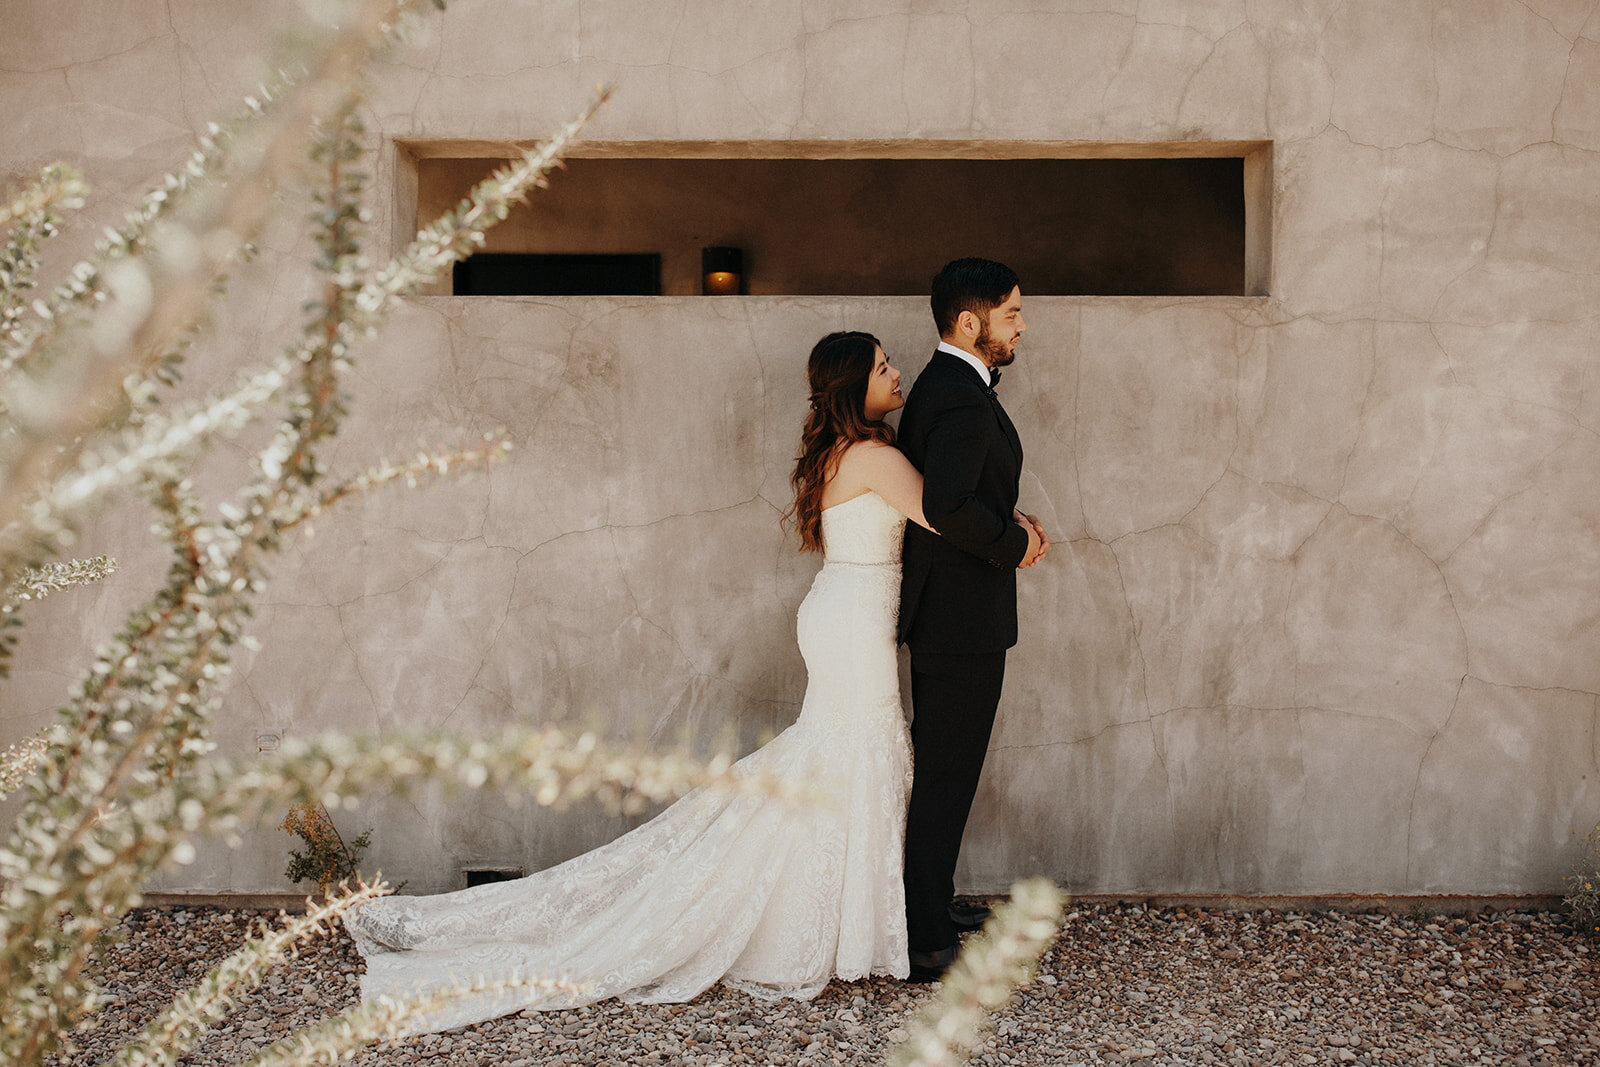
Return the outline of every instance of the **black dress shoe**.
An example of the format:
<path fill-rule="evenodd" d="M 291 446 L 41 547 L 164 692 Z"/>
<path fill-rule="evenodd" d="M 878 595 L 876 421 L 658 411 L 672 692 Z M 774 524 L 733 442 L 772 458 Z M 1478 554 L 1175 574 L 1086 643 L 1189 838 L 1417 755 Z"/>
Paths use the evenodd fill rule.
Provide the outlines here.
<path fill-rule="evenodd" d="M 979 904 L 952 903 L 948 909 L 949 918 L 957 931 L 966 932 L 980 929 L 991 915 L 991 909 Z"/>
<path fill-rule="evenodd" d="M 909 953 L 910 974 L 907 982 L 922 984 L 940 981 L 957 956 L 957 948 L 952 946 L 935 952 L 923 952 L 912 949 Z"/>

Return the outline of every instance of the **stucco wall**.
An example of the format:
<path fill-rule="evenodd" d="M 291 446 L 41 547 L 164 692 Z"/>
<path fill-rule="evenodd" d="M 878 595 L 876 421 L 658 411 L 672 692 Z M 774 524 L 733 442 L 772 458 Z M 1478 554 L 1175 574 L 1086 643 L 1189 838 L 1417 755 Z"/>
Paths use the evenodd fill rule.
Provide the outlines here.
<path fill-rule="evenodd" d="M 382 140 L 531 139 L 552 130 L 604 78 L 621 88 L 589 133 L 594 140 L 1273 141 L 1271 295 L 1261 298 L 1032 298 L 1025 349 L 1001 388 L 1029 452 L 1023 495 L 1058 538 L 1048 564 L 1022 575 L 1024 625 L 958 880 L 976 891 L 1042 872 L 1079 891 L 1477 893 L 1550 890 L 1600 807 L 1596 725 L 1600 688 L 1600 363 L 1600 16 L 1588 0 L 953 3 L 454 2 L 376 82 L 372 127 Z M 919 369 L 935 338 L 918 298 L 425 299 L 360 356 L 354 418 L 334 457 L 346 468 L 448 433 L 507 425 L 517 450 L 486 478 L 360 502 L 328 517 L 283 564 L 217 728 L 224 752 L 247 753 L 258 728 L 380 730 L 427 723 L 465 730 L 565 716 L 662 743 L 727 734 L 746 746 L 793 719 L 804 683 L 791 618 L 816 562 L 797 557 L 775 525 L 803 401 L 802 358 L 818 334 L 844 325 L 874 330 L 908 370 Z M 243 85 L 277 4 L 20 2 L 0 43 L 0 165 L 11 179 L 55 157 L 82 163 L 102 194 L 90 215 L 108 219 Z M 372 859 L 416 890 L 450 886 L 462 862 L 550 863 L 613 836 L 626 822 L 467 796 L 405 803 L 376 796 L 349 823 L 377 826 Z M 54 598 L 37 612 L 0 713 L 0 742 L 38 728 L 75 665 L 159 571 L 135 506 L 97 523 L 82 547 L 125 557 L 124 571 L 102 590 Z M 195 374 L 203 382 L 274 350 L 305 292 L 290 225 L 271 234 Z M 161 879 L 159 888 L 279 889 L 287 838 L 268 827 Z M 400 175 L 392 148 L 378 159 L 379 218 Z"/>

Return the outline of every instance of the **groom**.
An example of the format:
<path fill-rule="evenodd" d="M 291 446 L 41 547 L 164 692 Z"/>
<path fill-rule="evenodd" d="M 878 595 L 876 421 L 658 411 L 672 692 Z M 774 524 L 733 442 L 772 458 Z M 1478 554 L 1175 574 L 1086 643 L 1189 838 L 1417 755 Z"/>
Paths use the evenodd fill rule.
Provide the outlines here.
<path fill-rule="evenodd" d="M 924 477 L 922 511 L 938 536 L 912 523 L 906 526 L 898 636 L 911 650 L 914 780 L 907 818 L 904 879 L 912 982 L 938 980 L 956 956 L 958 931 L 978 927 L 988 909 L 953 906 L 954 872 L 964 827 L 975 794 L 1002 687 L 1006 650 L 1017 642 L 1016 570 L 1042 559 L 1050 543 L 1037 519 L 1015 510 L 1023 453 L 1018 435 L 995 394 L 1000 368 L 1012 363 L 1024 326 L 1018 277 L 995 261 L 968 257 L 949 262 L 933 280 L 931 306 L 941 342 L 907 399 L 899 425 L 898 444 Z"/>

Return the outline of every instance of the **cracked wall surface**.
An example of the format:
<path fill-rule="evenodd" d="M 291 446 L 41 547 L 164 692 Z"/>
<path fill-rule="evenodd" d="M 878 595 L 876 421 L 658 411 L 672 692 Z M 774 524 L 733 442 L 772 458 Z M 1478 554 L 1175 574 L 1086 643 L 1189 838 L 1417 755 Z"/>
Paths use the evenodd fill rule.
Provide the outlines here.
<path fill-rule="evenodd" d="M 1058 539 L 1048 563 L 1021 575 L 1023 625 L 959 875 L 961 889 L 987 891 L 1039 872 L 1078 892 L 1481 893 L 1552 891 L 1600 804 L 1600 0 L 1119 0 L 1000 4 L 967 0 L 806 0 L 735 9 L 707 0 L 458 1 L 422 26 L 375 81 L 369 125 L 380 140 L 532 140 L 557 127 L 602 79 L 620 88 L 588 133 L 592 140 L 1273 141 L 1272 273 L 1267 298 L 1028 298 L 1028 339 L 1002 393 L 1027 448 L 1024 499 Z M 325 517 L 280 563 L 217 724 L 224 753 L 248 754 L 260 729 L 380 731 L 432 725 L 467 732 L 559 719 L 650 744 L 751 747 L 794 719 L 804 687 L 792 616 L 816 566 L 777 527 L 804 402 L 803 356 L 820 333 L 866 328 L 914 375 L 935 341 L 920 298 L 422 298 L 358 354 L 352 420 L 329 457 L 336 470 L 506 426 L 516 450 L 486 475 L 358 500 Z M 19 0 L 0 41 L 0 172 L 11 182 L 59 157 L 82 165 L 98 191 L 85 222 L 109 222 L 255 77 L 277 4 L 125 0 L 112 20 L 87 0 Z M 376 828 L 371 860 L 415 890 L 451 888 L 466 862 L 544 866 L 605 841 L 638 820 L 425 791 L 408 799 L 378 794 L 341 821 Z M 101 588 L 54 597 L 35 610 L 0 711 L 0 743 L 43 725 L 92 646 L 160 577 L 144 513 L 132 504 L 95 521 L 81 549 L 120 556 L 124 568 Z M 302 227 L 292 219 L 269 232 L 191 370 L 196 388 L 275 353 L 307 294 Z M 155 888 L 279 890 L 288 838 L 268 826 L 162 876 Z M 397 177 L 392 149 L 374 159 L 377 218 L 388 218 Z M 252 438 L 220 448 L 198 480 L 219 484 Z M 87 250 L 97 224 L 65 235 L 62 253 Z M 982 220 L 928 220 L 979 235 Z"/>

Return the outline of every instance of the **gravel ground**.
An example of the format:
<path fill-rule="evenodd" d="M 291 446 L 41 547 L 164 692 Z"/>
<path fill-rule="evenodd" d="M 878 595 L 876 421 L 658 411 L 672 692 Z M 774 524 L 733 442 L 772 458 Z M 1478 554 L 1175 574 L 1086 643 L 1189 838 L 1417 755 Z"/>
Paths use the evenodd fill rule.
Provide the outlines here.
<path fill-rule="evenodd" d="M 971 1061 L 977 1064 L 1125 1063 L 1170 1064 L 1600 1064 L 1600 945 L 1582 941 L 1553 913 L 1497 913 L 1467 918 L 1325 913 L 1231 912 L 1108 905 L 1076 908 L 1034 982 L 1017 993 Z M 717 988 L 685 1005 L 634 1006 L 609 1002 L 579 1010 L 513 1016 L 445 1035 L 430 1035 L 372 1049 L 353 1062 L 368 1067 L 399 1065 L 758 1064 L 862 1064 L 879 1062 L 930 989 L 890 980 L 831 985 L 814 1002 L 771 1005 Z M 115 1000 L 84 1025 L 73 1065 L 98 1063 L 246 935 L 259 913 L 196 908 L 132 912 L 100 975 Z M 184 1063 L 228 1064 L 295 1028 L 354 1002 L 361 965 L 349 939 L 342 937 L 310 947 L 258 991 Z"/>

